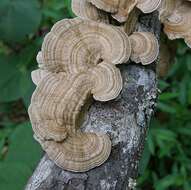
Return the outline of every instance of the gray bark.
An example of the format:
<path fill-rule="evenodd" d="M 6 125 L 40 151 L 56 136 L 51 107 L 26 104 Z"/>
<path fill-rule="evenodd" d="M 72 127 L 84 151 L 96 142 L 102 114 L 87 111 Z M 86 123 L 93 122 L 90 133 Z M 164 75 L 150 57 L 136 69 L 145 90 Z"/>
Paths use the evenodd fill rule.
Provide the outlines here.
<path fill-rule="evenodd" d="M 155 107 L 157 94 L 156 77 L 155 68 L 156 62 L 149 66 L 145 66 L 130 64 L 118 66 L 121 69 L 124 85 L 122 92 L 118 98 L 112 101 L 104 103 L 98 102 L 94 102 L 87 114 L 86 120 L 83 125 L 84 131 L 90 131 L 107 133 L 112 138 L 112 152 L 107 162 L 100 166 L 84 173 L 74 173 L 63 170 L 57 166 L 45 155 L 40 162 L 33 175 L 28 182 L 25 190 L 128 190 L 135 189 L 136 183 L 136 179 L 138 175 L 138 166 L 142 154 L 150 120 Z M 140 15 L 137 27 L 137 31 L 152 31 L 159 40 L 160 31 L 160 24 L 158 20 L 158 13 L 157 12 L 147 15 Z"/>

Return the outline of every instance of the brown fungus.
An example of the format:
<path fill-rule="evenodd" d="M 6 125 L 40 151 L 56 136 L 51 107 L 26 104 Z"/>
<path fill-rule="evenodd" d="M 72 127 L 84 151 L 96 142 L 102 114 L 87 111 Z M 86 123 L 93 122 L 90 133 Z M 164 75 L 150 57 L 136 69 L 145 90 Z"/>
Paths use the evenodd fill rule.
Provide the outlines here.
<path fill-rule="evenodd" d="M 112 17 L 118 21 L 121 22 L 121 23 L 126 21 L 129 16 L 130 13 L 134 8 L 137 4 L 137 1 L 139 0 L 128 0 L 130 1 L 124 0 L 120 0 L 119 3 L 118 9 L 116 13 L 111 15 L 113 16 Z"/>
<path fill-rule="evenodd" d="M 106 23 L 110 22 L 108 20 L 108 15 L 101 10 L 97 9 L 94 5 L 86 0 L 72 0 L 72 9 L 75 14 L 79 17 L 81 18 L 88 19 L 96 21 L 100 21 Z"/>
<path fill-rule="evenodd" d="M 54 141 L 49 141 L 41 142 L 42 145 L 44 150 L 48 153 L 50 159 L 54 160 L 55 163 L 62 168 L 63 168 L 70 171 L 77 172 L 84 172 L 97 166 L 99 166 L 104 163 L 107 158 L 109 157 L 111 148 L 111 142 L 108 136 L 107 135 L 91 133 L 82 133 L 78 132 L 75 136 L 70 136 L 63 142 L 57 143 Z"/>
<path fill-rule="evenodd" d="M 163 22 L 164 26 L 164 31 L 167 35 L 169 39 L 173 40 L 174 39 L 183 38 L 190 48 L 191 44 L 190 42 L 191 34 L 191 21 L 190 23 L 191 17 L 191 4 L 190 2 L 180 1 L 175 1 L 165 0 L 161 5 L 160 9 L 159 10 L 160 20 Z"/>
<path fill-rule="evenodd" d="M 137 7 L 138 8 L 144 13 L 150 13 L 156 10 L 157 10 L 161 3 L 161 0 L 138 0 Z"/>
<path fill-rule="evenodd" d="M 156 60 L 158 56 L 159 52 L 159 46 L 158 41 L 156 38 L 152 33 L 148 32 L 134 32 L 129 38 L 131 42 L 132 49 L 131 60 L 135 62 L 136 63 L 140 63 L 140 62 L 144 65 L 150 64 Z"/>
<path fill-rule="evenodd" d="M 163 0 L 160 5 L 158 9 L 159 13 L 159 18 L 161 22 L 164 22 L 173 12 L 177 7 L 178 5 L 179 7 L 180 1 L 174 0 Z"/>
<path fill-rule="evenodd" d="M 111 13 L 112 17 L 116 19 L 116 20 L 120 22 L 124 22 L 127 20 L 130 13 L 135 7 L 139 8 L 142 12 L 146 13 L 150 13 L 156 10 L 159 6 L 161 2 L 161 0 L 87 0 L 90 2 L 97 7 L 97 8 L 105 11 Z"/>
<path fill-rule="evenodd" d="M 31 76 L 32 80 L 35 85 L 39 85 L 40 81 L 46 76 L 49 74 L 50 74 L 50 72 L 46 70 L 38 69 L 33 71 L 32 70 Z"/>
<path fill-rule="evenodd" d="M 120 0 L 86 0 L 92 3 L 94 5 L 99 9 L 103 10 L 110 13 L 116 13 L 118 11 Z"/>
<path fill-rule="evenodd" d="M 82 72 L 95 66 L 102 60 L 106 61 L 113 64 L 118 64 L 126 62 L 129 58 L 131 53 L 131 49 L 130 44 L 128 37 L 124 32 L 113 26 L 102 23 L 74 18 L 76 19 L 67 19 L 57 22 L 53 27 L 50 33 L 48 33 L 46 37 L 42 46 L 41 55 L 43 61 L 45 62 L 41 64 L 41 68 L 57 71 L 63 71 L 69 73 L 75 73 Z"/>
<path fill-rule="evenodd" d="M 48 155 L 56 164 L 65 169 L 76 172 L 83 172 L 100 165 L 107 160 L 111 150 L 111 143 L 108 136 L 104 134 L 84 133 L 80 131 L 82 119 L 81 110 L 92 95 L 94 99 L 101 101 L 107 101 L 116 98 L 119 94 L 122 88 L 122 79 L 119 69 L 114 65 L 124 63 L 129 59 L 131 52 L 130 42 L 128 36 L 122 31 L 115 27 L 101 23 L 76 18 L 76 19 L 67 19 L 60 21 L 54 25 L 51 31 L 47 35 L 44 40 L 41 51 L 38 55 L 37 59 L 40 65 L 40 69 L 33 72 L 32 75 L 33 80 L 37 87 L 32 97 L 29 109 L 29 114 L 36 139 L 38 140 Z"/>

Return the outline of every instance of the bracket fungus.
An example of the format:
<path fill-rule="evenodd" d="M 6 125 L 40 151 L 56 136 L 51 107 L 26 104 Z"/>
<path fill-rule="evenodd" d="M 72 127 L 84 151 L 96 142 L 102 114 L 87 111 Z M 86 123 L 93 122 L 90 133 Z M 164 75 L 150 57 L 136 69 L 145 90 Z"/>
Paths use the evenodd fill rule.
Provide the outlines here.
<path fill-rule="evenodd" d="M 142 11 L 144 13 L 150 13 L 156 10 L 159 6 L 161 2 L 161 0 L 87 0 L 99 9 L 111 13 L 112 17 L 116 19 L 117 21 L 121 22 L 125 22 L 127 19 L 131 11 L 136 7 Z"/>
<path fill-rule="evenodd" d="M 154 35 L 152 33 L 148 32 L 134 32 L 129 38 L 131 42 L 132 49 L 131 60 L 137 63 L 141 62 L 143 65 L 147 65 L 153 62 L 157 59 L 159 52 L 159 46 L 158 41 Z"/>
<path fill-rule="evenodd" d="M 32 80 L 35 85 L 38 85 L 41 80 L 42 79 L 49 74 L 50 74 L 50 72 L 46 70 L 38 69 L 33 71 L 32 70 L 31 76 Z"/>
<path fill-rule="evenodd" d="M 126 21 L 129 16 L 130 12 L 134 9 L 137 4 L 137 0 L 128 0 L 130 1 L 124 0 L 120 0 L 119 2 L 118 9 L 113 15 L 112 13 L 112 17 L 118 21 L 121 22 L 121 23 Z"/>
<path fill-rule="evenodd" d="M 169 39 L 173 40 L 174 39 L 183 38 L 189 47 L 191 47 L 191 40 L 190 42 L 191 36 L 191 4 L 188 0 L 187 2 L 182 0 L 183 1 L 173 0 L 165 0 L 161 5 L 159 12 L 161 22 L 163 22 L 164 26 L 164 31 L 167 35 Z"/>
<path fill-rule="evenodd" d="M 159 18 L 161 22 L 164 22 L 173 12 L 176 8 L 178 5 L 179 7 L 180 1 L 178 0 L 179 1 L 175 0 L 163 0 L 160 5 L 158 9 L 159 13 Z"/>
<path fill-rule="evenodd" d="M 138 0 L 137 7 L 138 8 L 144 13 L 150 13 L 156 10 L 157 10 L 160 5 L 162 0 Z"/>
<path fill-rule="evenodd" d="M 86 171 L 100 165 L 108 159 L 111 149 L 111 142 L 109 138 L 106 134 L 98 134 L 81 132 L 80 128 L 82 120 L 82 110 L 93 95 L 94 100 L 103 101 L 112 100 L 118 96 L 122 88 L 122 79 L 120 70 L 114 65 L 124 63 L 129 59 L 131 52 L 131 48 L 130 41 L 126 33 L 116 27 L 92 21 L 77 18 L 73 19 L 65 19 L 57 22 L 46 36 L 42 45 L 42 49 L 37 58 L 40 68 L 32 73 L 33 82 L 38 86 L 33 94 L 29 108 L 29 115 L 36 138 L 50 157 L 56 164 L 65 169 L 76 172 L 81 172 Z"/>
<path fill-rule="evenodd" d="M 48 69 L 54 71 L 61 71 L 69 73 L 73 73 L 84 72 L 84 70 L 90 69 L 95 66 L 103 60 L 115 65 L 126 62 L 129 58 L 131 53 L 131 49 L 129 39 L 126 33 L 111 25 L 109 25 L 92 21 L 76 18 L 74 19 L 67 19 L 57 22 L 53 27 L 50 33 L 46 35 L 44 42 L 42 46 L 42 50 L 40 54 L 41 68 Z"/>
<path fill-rule="evenodd" d="M 136 63 L 141 62 L 145 65 L 153 62 L 158 57 L 158 42 L 154 35 L 146 32 L 135 32 L 129 38 L 124 28 L 114 26 L 109 24 L 108 16 L 103 10 L 111 13 L 118 21 L 122 22 L 126 20 L 128 15 L 135 6 L 146 12 L 152 11 L 156 9 L 160 0 L 117 0 L 112 1 L 108 0 L 72 0 L 72 8 L 75 14 L 80 17 L 72 19 L 64 19 L 56 23 L 45 37 L 40 51 L 37 56 L 37 61 L 40 68 L 32 72 L 32 80 L 36 85 L 36 89 L 32 96 L 29 108 L 29 115 L 36 140 L 40 143 L 42 147 L 48 155 L 56 164 L 64 169 L 75 172 L 82 172 L 87 171 L 104 163 L 109 157 L 111 150 L 111 142 L 109 138 L 106 134 L 102 134 L 82 132 L 80 128 L 83 121 L 83 117 L 92 98 L 98 101 L 108 101 L 117 97 L 121 93 L 123 83 L 120 71 L 115 65 L 125 63 L 131 58 Z"/>
<path fill-rule="evenodd" d="M 106 23 L 108 23 L 108 17 L 106 13 L 101 10 L 97 9 L 94 5 L 86 0 L 72 0 L 72 10 L 77 16 L 81 18 L 88 19 L 96 21 L 100 21 Z"/>

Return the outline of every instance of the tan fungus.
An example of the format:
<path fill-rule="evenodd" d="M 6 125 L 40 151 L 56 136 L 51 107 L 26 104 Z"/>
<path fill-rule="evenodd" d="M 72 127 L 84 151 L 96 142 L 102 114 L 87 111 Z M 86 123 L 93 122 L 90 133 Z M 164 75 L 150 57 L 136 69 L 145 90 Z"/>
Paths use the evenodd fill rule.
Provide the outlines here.
<path fill-rule="evenodd" d="M 131 53 L 131 49 L 130 44 L 128 37 L 125 33 L 114 26 L 87 20 L 84 20 L 77 18 L 73 19 L 67 19 L 57 22 L 53 27 L 50 33 L 48 33 L 46 37 L 42 46 L 41 54 L 44 61 L 41 65 L 42 68 L 47 69 L 54 71 L 63 71 L 69 73 L 75 73 L 82 72 L 95 66 L 103 60 L 113 64 L 118 64 L 126 62 L 129 58 Z"/>
<path fill-rule="evenodd" d="M 94 5 L 86 0 L 72 0 L 72 9 L 75 14 L 79 17 L 81 18 L 88 19 L 96 21 L 100 21 L 106 23 L 110 22 L 108 21 L 108 17 L 106 13 L 105 13 L 101 10 L 97 9 Z"/>
<path fill-rule="evenodd" d="M 156 10 L 157 10 L 161 3 L 161 0 L 138 0 L 137 8 L 138 8 L 144 13 L 150 13 Z"/>
<path fill-rule="evenodd" d="M 160 9 L 159 11 L 161 16 L 160 17 L 160 18 L 164 25 L 164 31 L 167 35 L 169 39 L 173 40 L 174 39 L 183 38 L 188 45 L 189 46 L 190 46 L 191 30 L 191 21 L 190 23 L 191 17 L 191 3 L 183 1 L 175 1 L 172 3 L 167 4 L 170 6 L 165 6 L 165 3 L 161 4 L 164 5 Z M 164 11 L 165 9 L 167 14 L 163 14 L 166 12 Z M 168 1 L 169 2 L 171 2 L 166 0 L 166 5 Z"/>
<path fill-rule="evenodd" d="M 119 94 L 122 88 L 122 78 L 119 70 L 115 65 L 125 62 L 129 59 L 131 51 L 130 42 L 127 35 L 119 29 L 105 24 L 76 18 L 76 19 L 67 19 L 60 21 L 54 25 L 50 33 L 48 33 L 44 40 L 41 51 L 38 55 L 37 58 L 41 68 L 32 73 L 32 78 L 37 87 L 32 97 L 29 109 L 29 115 L 36 138 L 40 143 L 49 156 L 56 164 L 65 169 L 76 172 L 83 172 L 100 165 L 107 160 L 111 150 L 111 143 L 108 136 L 103 134 L 83 133 L 79 130 L 82 123 L 82 110 L 92 96 L 97 100 L 102 101 L 107 101 L 116 98 Z"/>
<path fill-rule="evenodd" d="M 162 1 L 161 2 L 161 3 L 158 10 L 159 10 L 159 18 L 161 22 L 164 22 L 173 12 L 181 3 L 179 0 L 178 1 L 176 0 L 164 0 Z"/>
<path fill-rule="evenodd" d="M 105 11 L 111 13 L 113 18 L 120 22 L 125 22 L 127 19 L 130 13 L 135 7 L 139 8 L 142 12 L 146 13 L 150 13 L 156 10 L 159 6 L 161 2 L 161 0 L 87 0 L 90 2 L 97 7 L 97 8 Z"/>
<path fill-rule="evenodd" d="M 120 0 L 119 2 L 119 6 L 117 12 L 114 14 L 112 14 L 112 17 L 118 21 L 122 23 L 122 22 L 126 22 L 128 17 L 129 17 L 129 15 L 134 8 L 137 4 L 138 0 Z"/>
<path fill-rule="evenodd" d="M 118 7 L 119 7 L 120 0 L 86 0 L 92 3 L 94 5 L 99 9 L 106 11 L 106 12 L 115 13 L 118 11 Z"/>
<path fill-rule="evenodd" d="M 151 33 L 147 32 L 135 32 L 128 38 L 130 38 L 132 49 L 131 60 L 137 63 L 141 62 L 144 65 L 150 64 L 156 60 L 158 56 L 159 52 L 159 46 L 158 41 L 155 36 Z"/>

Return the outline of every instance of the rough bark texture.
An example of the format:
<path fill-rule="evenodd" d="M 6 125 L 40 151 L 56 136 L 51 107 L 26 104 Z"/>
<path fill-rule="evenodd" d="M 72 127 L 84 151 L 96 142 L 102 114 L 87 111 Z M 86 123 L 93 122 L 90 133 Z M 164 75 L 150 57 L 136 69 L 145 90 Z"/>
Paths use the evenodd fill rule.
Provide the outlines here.
<path fill-rule="evenodd" d="M 116 100 L 105 103 L 95 102 L 90 108 L 83 126 L 84 130 L 89 131 L 103 132 L 109 134 L 112 140 L 112 152 L 108 161 L 101 166 L 85 173 L 74 173 L 62 170 L 57 166 L 45 155 L 40 162 L 32 177 L 30 179 L 26 187 L 26 190 L 128 190 L 135 189 L 137 174 L 138 176 L 138 166 L 142 153 L 150 119 L 154 110 L 157 94 L 156 77 L 155 68 L 156 64 L 155 63 L 151 66 L 131 65 L 121 65 L 120 68 L 123 76 L 124 86 L 122 93 Z M 147 15 L 140 15 L 137 27 L 137 31 L 152 31 L 159 39 L 160 31 L 160 25 L 157 12 Z"/>

